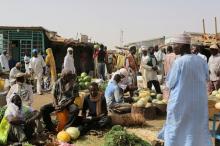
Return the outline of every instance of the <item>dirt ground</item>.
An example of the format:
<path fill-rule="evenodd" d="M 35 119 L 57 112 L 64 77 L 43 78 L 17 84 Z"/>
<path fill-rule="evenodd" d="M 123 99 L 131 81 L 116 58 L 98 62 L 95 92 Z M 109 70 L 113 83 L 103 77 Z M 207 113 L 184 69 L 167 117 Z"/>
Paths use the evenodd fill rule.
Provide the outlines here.
<path fill-rule="evenodd" d="M 162 118 L 159 119 L 146 121 L 146 126 L 142 127 L 126 127 L 129 132 L 134 133 L 138 136 L 147 141 L 150 142 L 156 139 L 156 136 L 158 132 L 162 127 L 164 122 L 164 119 Z M 104 137 L 99 137 L 91 135 L 86 135 L 77 140 L 75 143 L 78 146 L 101 146 L 104 142 Z M 39 110 L 40 110 L 40 107 L 44 105 L 52 102 L 52 95 L 49 93 L 45 93 L 42 95 L 34 95 L 34 99 L 33 108 Z"/>
<path fill-rule="evenodd" d="M 147 120 L 146 122 L 146 126 L 140 127 L 126 127 L 126 128 L 130 133 L 134 133 L 135 134 L 141 138 L 151 143 L 152 142 L 155 140 L 157 135 L 159 131 L 162 127 L 164 123 L 165 119 L 165 117 L 161 117 L 154 120 Z M 76 146 L 101 146 L 104 142 L 104 137 L 100 137 L 92 135 L 88 135 L 81 137 L 76 141 L 74 142 Z M 40 110 L 40 107 L 48 103 L 51 103 L 52 101 L 52 95 L 49 93 L 45 93 L 42 95 L 34 95 L 34 101 L 33 105 L 34 109 Z M 210 121 L 209 124 L 210 130 L 212 127 L 212 121 Z M 214 140 L 213 138 L 213 142 L 214 144 Z"/>

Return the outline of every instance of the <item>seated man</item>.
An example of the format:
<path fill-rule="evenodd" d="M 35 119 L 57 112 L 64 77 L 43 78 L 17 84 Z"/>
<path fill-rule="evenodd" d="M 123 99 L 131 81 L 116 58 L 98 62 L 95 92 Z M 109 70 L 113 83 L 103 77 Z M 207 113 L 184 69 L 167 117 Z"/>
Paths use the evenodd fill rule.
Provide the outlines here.
<path fill-rule="evenodd" d="M 89 87 L 90 95 L 86 96 L 84 99 L 83 107 L 82 112 L 84 119 L 86 119 L 86 124 L 84 124 L 83 131 L 84 133 L 92 129 L 99 129 L 104 127 L 110 124 L 111 122 L 111 121 L 110 117 L 107 116 L 108 114 L 106 102 L 105 98 L 101 92 L 99 92 L 98 84 L 93 82 Z M 88 115 L 86 115 L 87 111 L 88 109 Z"/>
<path fill-rule="evenodd" d="M 55 111 L 62 111 L 65 109 L 67 109 L 69 114 L 68 116 L 69 120 L 67 124 L 66 123 L 67 128 L 69 124 L 71 126 L 75 119 L 74 117 L 78 115 L 78 111 L 79 111 L 76 105 L 74 104 L 73 103 L 75 99 L 75 98 L 79 96 L 78 90 L 78 86 L 75 80 L 76 78 L 76 76 L 69 70 L 63 70 L 62 73 L 61 78 L 57 80 L 53 88 L 52 92 L 54 99 L 54 103 L 52 103 L 45 105 L 41 108 L 42 117 L 47 129 L 50 131 L 55 131 L 55 127 L 51 120 L 50 114 Z"/>
<path fill-rule="evenodd" d="M 136 85 L 134 84 L 133 83 L 131 79 L 130 80 L 131 76 L 130 78 L 129 73 L 126 68 L 122 68 L 113 73 L 111 80 L 114 80 L 114 76 L 117 74 L 119 74 L 122 78 L 123 76 L 123 78 L 119 84 L 119 87 L 122 88 L 124 93 L 129 92 L 131 97 L 133 96 L 134 91 L 138 89 Z"/>
<path fill-rule="evenodd" d="M 123 91 L 122 90 L 119 86 L 120 81 L 121 83 L 122 76 L 121 76 L 118 74 L 117 73 L 114 77 L 114 79 L 109 81 L 108 86 L 106 88 L 105 92 L 105 96 L 107 104 L 108 110 L 111 111 L 118 113 L 129 113 L 131 110 L 131 105 L 127 103 L 124 103 L 123 95 Z"/>
<path fill-rule="evenodd" d="M 9 104 L 11 100 L 10 97 L 12 97 L 11 95 L 15 93 L 20 96 L 21 99 L 24 106 L 31 106 L 33 102 L 33 95 L 32 86 L 25 83 L 26 75 L 25 73 L 19 73 L 15 75 L 16 79 L 16 84 L 12 85 L 6 97 L 7 104 Z"/>
<path fill-rule="evenodd" d="M 7 105 L 7 108 L 4 115 L 7 119 L 10 125 L 9 136 L 10 137 L 8 137 L 10 141 L 18 142 L 22 142 L 27 140 L 31 138 L 35 132 L 38 134 L 43 131 L 43 127 L 41 122 L 40 121 L 40 113 L 36 111 L 34 111 L 28 107 L 22 105 L 22 101 L 19 95 L 15 94 L 12 94 L 11 101 L 9 105 Z"/>
<path fill-rule="evenodd" d="M 15 67 L 14 67 L 10 70 L 9 77 L 10 85 L 13 86 L 11 85 L 15 84 L 16 80 L 16 75 L 19 73 L 21 73 L 21 69 L 22 65 L 19 61 L 18 63 L 16 63 Z"/>

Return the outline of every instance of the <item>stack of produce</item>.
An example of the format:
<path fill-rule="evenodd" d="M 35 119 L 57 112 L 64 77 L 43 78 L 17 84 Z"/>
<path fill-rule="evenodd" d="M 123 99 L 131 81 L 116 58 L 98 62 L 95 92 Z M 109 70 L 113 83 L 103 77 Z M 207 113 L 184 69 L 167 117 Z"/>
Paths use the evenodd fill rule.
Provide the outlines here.
<path fill-rule="evenodd" d="M 81 90 L 88 89 L 89 86 L 91 82 L 91 77 L 86 74 L 84 71 L 82 74 L 81 72 L 81 75 L 77 77 L 79 82 L 79 86 Z"/>
<path fill-rule="evenodd" d="M 106 134 L 104 140 L 105 138 L 105 141 L 104 146 L 152 146 L 149 143 L 136 136 L 135 134 L 131 134 L 127 133 L 127 132 L 123 127 L 119 125 L 114 125 L 116 126 L 113 126 L 111 130 L 107 133 Z"/>
<path fill-rule="evenodd" d="M 137 96 L 133 97 L 133 99 L 135 103 L 132 105 L 135 107 L 143 107 L 147 108 L 151 106 L 152 106 L 152 102 L 154 104 L 166 104 L 167 102 L 164 98 L 163 100 L 162 94 L 157 94 L 153 91 L 147 90 L 140 90 L 139 92 L 139 96 Z"/>
<path fill-rule="evenodd" d="M 74 127 L 71 127 L 67 128 L 64 132 L 64 130 L 59 132 L 57 135 L 57 140 L 60 142 L 65 143 L 69 143 L 72 141 L 70 140 L 75 140 L 80 136 L 80 132 L 78 128 Z"/>
<path fill-rule="evenodd" d="M 0 123 L 2 119 L 3 118 L 7 107 L 5 106 L 1 107 L 0 108 Z"/>
<path fill-rule="evenodd" d="M 210 96 L 209 94 L 209 98 L 215 98 L 220 99 L 220 89 L 216 90 L 214 90 L 211 94 Z"/>

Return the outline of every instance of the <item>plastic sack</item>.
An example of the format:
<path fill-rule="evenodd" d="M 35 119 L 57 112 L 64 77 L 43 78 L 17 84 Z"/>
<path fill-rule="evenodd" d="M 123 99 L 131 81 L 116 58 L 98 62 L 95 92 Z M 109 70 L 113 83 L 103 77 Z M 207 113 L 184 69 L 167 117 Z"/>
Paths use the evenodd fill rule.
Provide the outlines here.
<path fill-rule="evenodd" d="M 6 117 L 4 117 L 1 122 L 0 125 L 0 132 L 1 130 L 0 135 L 0 144 L 1 144 L 5 145 L 7 142 L 8 135 L 10 130 L 10 125 Z"/>

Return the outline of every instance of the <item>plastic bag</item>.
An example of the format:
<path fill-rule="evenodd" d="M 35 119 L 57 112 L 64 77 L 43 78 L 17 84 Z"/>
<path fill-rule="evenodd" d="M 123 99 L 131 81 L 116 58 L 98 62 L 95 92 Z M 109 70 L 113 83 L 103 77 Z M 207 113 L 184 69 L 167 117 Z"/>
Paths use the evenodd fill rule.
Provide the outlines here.
<path fill-rule="evenodd" d="M 10 125 L 6 117 L 4 117 L 1 122 L 0 125 L 0 132 L 1 130 L 0 135 L 0 144 L 1 144 L 5 145 L 7 142 L 7 140 L 10 128 Z"/>

